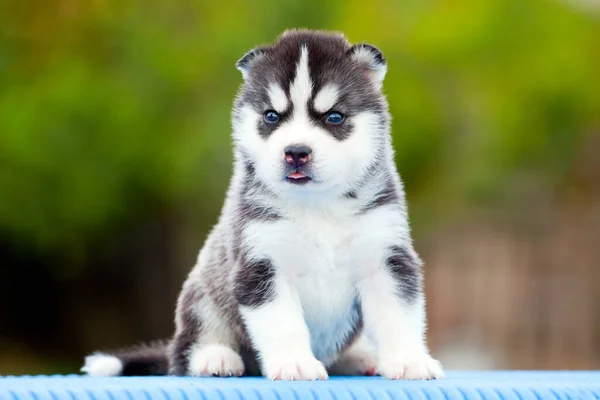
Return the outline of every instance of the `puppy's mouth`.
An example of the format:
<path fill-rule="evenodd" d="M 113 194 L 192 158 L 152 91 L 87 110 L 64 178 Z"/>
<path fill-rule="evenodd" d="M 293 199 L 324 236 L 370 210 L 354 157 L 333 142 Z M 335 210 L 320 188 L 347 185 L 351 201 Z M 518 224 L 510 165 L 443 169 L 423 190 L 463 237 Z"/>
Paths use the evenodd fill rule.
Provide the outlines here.
<path fill-rule="evenodd" d="M 308 183 L 311 179 L 309 176 L 299 171 L 295 171 L 286 176 L 286 180 L 291 183 L 300 185 Z"/>

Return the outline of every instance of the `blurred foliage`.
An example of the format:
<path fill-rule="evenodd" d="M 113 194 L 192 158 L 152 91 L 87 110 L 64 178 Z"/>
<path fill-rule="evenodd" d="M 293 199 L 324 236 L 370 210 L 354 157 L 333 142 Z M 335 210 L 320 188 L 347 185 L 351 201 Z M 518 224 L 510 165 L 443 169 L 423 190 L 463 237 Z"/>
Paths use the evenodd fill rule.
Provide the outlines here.
<path fill-rule="evenodd" d="M 521 187 L 514 182 L 530 174 L 550 191 L 568 181 L 573 158 L 588 135 L 597 133 L 600 126 L 600 30 L 598 9 L 580 7 L 569 2 L 533 0 L 359 1 L 261 1 L 257 2 L 159 1 L 4 0 L 0 10 L 0 229 L 15 243 L 42 251 L 64 251 L 74 257 L 91 241 L 113 234 L 129 219 L 142 218 L 153 209 L 184 204 L 204 216 L 203 230 L 215 221 L 231 171 L 229 110 L 241 78 L 233 63 L 251 47 L 273 40 L 284 28 L 295 27 L 342 30 L 353 42 L 366 41 L 381 47 L 390 62 L 385 90 L 390 100 L 398 165 L 406 181 L 416 220 L 425 225 L 468 204 L 501 202 Z M 428 220 L 417 216 L 428 213 Z"/>

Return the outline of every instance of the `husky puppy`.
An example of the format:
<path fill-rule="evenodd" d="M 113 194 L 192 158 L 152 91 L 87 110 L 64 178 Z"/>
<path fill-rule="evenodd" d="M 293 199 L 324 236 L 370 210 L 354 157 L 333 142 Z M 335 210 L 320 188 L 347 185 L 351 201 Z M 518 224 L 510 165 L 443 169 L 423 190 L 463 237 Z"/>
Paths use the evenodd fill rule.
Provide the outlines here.
<path fill-rule="evenodd" d="M 108 353 L 95 353 L 87 357 L 82 371 L 94 376 L 161 374 L 197 376 L 223 376 L 262 375 L 275 380 L 315 380 L 334 375 L 377 374 L 392 379 L 431 379 L 443 377 L 441 364 L 430 356 L 425 340 L 426 321 L 420 258 L 413 248 L 402 182 L 395 166 L 387 102 L 381 90 L 387 63 L 380 50 L 369 44 L 350 44 L 342 34 L 303 30 L 285 31 L 274 44 L 252 49 L 236 63 L 244 79 L 233 109 L 234 170 L 220 219 L 208 237 L 178 299 L 175 321 L 177 330 L 169 343 Z"/>

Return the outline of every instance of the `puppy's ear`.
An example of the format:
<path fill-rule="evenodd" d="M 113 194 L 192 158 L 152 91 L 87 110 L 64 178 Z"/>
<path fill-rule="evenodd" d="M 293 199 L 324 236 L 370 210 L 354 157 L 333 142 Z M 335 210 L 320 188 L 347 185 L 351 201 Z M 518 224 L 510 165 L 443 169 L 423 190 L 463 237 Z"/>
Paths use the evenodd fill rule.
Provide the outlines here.
<path fill-rule="evenodd" d="M 349 50 L 350 55 L 359 65 L 363 66 L 368 76 L 377 88 L 381 89 L 387 70 L 387 63 L 381 51 L 376 47 L 369 44 L 363 43 L 352 46 Z"/>
<path fill-rule="evenodd" d="M 268 52 L 268 47 L 258 47 L 251 50 L 245 54 L 242 58 L 238 60 L 236 64 L 236 68 L 241 71 L 243 77 L 245 80 L 252 69 L 253 65 Z"/>

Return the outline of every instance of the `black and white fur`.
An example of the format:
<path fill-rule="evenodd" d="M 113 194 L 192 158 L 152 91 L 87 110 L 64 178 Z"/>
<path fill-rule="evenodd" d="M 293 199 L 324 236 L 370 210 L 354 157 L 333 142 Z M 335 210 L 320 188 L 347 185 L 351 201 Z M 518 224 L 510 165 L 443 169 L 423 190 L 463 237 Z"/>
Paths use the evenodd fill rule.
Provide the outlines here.
<path fill-rule="evenodd" d="M 176 314 L 176 332 L 170 343 L 145 349 L 89 355 L 82 370 L 96 376 L 163 374 L 202 376 L 263 375 L 271 379 L 294 380 L 326 379 L 329 374 L 379 374 L 390 379 L 430 379 L 443 377 L 441 364 L 430 356 L 425 340 L 426 320 L 422 281 L 421 262 L 412 245 L 402 182 L 395 167 L 387 102 L 381 90 L 387 64 L 380 50 L 368 44 L 352 45 L 340 34 L 300 30 L 286 31 L 274 44 L 249 51 L 236 65 L 245 77 L 233 111 L 234 171 L 220 219 L 208 237 L 178 299 Z M 284 154 L 288 146 L 303 146 L 311 149 L 300 166 Z M 344 115 L 342 124 L 330 124 L 326 117 L 331 110 Z M 273 125 L 266 122 L 263 115 L 270 110 L 276 111 L 281 119 Z M 301 173 L 304 179 L 292 179 L 293 172 Z"/>

